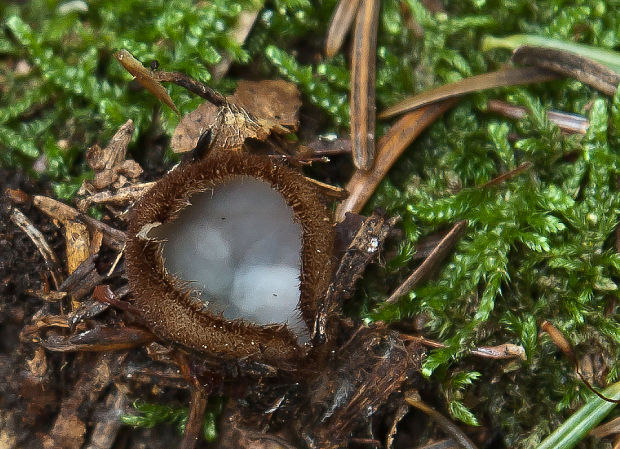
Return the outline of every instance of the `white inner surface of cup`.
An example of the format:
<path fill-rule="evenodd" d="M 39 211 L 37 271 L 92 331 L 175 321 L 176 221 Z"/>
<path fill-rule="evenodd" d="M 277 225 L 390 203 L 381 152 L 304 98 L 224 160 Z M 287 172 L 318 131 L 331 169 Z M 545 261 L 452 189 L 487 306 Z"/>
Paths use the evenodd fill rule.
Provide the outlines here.
<path fill-rule="evenodd" d="M 300 260 L 302 236 L 301 226 L 293 220 L 293 213 L 280 193 L 272 188 L 267 182 L 244 176 L 239 176 L 210 190 L 192 195 L 190 199 L 191 205 L 183 209 L 175 221 L 153 228 L 148 235 L 165 241 L 163 245 L 164 264 L 168 272 L 183 280 L 190 281 L 193 288 L 201 293 L 201 298 L 212 312 L 223 314 L 226 319 L 242 319 L 259 324 L 277 324 L 286 323 L 302 342 L 310 338 L 297 308 L 300 295 Z"/>

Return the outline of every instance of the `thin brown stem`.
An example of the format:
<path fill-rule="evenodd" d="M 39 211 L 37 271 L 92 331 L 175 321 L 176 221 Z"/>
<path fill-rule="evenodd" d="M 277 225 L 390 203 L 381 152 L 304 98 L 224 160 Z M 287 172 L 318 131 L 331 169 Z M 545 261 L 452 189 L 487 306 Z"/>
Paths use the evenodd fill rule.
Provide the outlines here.
<path fill-rule="evenodd" d="M 436 246 L 425 260 L 392 294 L 386 301 L 388 303 L 393 303 L 397 302 L 399 298 L 406 294 L 414 288 L 434 270 L 437 266 L 449 253 L 455 244 L 460 238 L 467 227 L 467 220 L 463 220 L 456 223 L 441 241 Z"/>
<path fill-rule="evenodd" d="M 528 170 L 533 166 L 533 162 L 524 162 L 514 169 L 504 173 L 500 175 L 481 185 L 480 188 L 489 188 L 500 184 L 506 181 L 511 178 L 516 176 Z"/>
<path fill-rule="evenodd" d="M 208 400 L 202 388 L 198 387 L 194 387 L 191 392 L 190 409 L 188 421 L 186 425 L 185 432 L 181 443 L 178 449 L 194 449 L 198 441 L 201 432 L 203 418 L 204 416 Z"/>

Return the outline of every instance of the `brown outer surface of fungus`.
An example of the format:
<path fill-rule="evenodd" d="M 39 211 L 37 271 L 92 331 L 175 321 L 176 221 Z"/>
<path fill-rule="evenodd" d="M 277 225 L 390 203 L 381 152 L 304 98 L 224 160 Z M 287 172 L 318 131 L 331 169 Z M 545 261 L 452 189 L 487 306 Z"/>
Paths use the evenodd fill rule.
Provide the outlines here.
<path fill-rule="evenodd" d="M 267 182 L 282 195 L 302 229 L 301 275 L 299 309 L 308 329 L 312 329 L 318 304 L 328 287 L 333 269 L 333 245 L 334 233 L 330 214 L 323 202 L 318 188 L 308 181 L 298 172 L 267 157 L 228 151 L 216 151 L 198 162 L 180 166 L 166 175 L 141 198 L 132 211 L 126 247 L 126 270 L 135 305 L 152 331 L 160 337 L 201 353 L 227 358 L 247 358 L 280 366 L 300 359 L 305 353 L 290 330 L 284 326 L 261 326 L 241 320 L 228 320 L 207 310 L 185 282 L 166 273 L 160 243 L 143 235 L 150 225 L 174 220 L 182 209 L 189 205 L 191 194 L 205 191 L 236 176 L 249 176 Z"/>

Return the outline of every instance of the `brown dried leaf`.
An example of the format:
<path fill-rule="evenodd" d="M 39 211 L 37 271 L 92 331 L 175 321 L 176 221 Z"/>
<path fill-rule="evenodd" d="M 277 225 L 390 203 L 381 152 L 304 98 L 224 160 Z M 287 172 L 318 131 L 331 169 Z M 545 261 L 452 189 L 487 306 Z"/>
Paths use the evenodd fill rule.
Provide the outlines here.
<path fill-rule="evenodd" d="M 205 102 L 197 107 L 195 110 L 182 117 L 173 134 L 171 140 L 171 148 L 176 153 L 182 153 L 190 151 L 195 147 L 201 135 L 212 126 L 218 113 L 218 107 L 208 102 Z"/>
<path fill-rule="evenodd" d="M 301 105 L 300 94 L 296 87 L 291 83 L 279 80 L 266 80 L 258 82 L 241 81 L 233 96 L 228 98 L 228 104 L 219 108 L 208 102 L 201 105 L 195 110 L 183 117 L 172 135 L 171 147 L 174 152 L 179 153 L 191 151 L 196 145 L 201 135 L 209 129 L 213 129 L 211 145 L 216 148 L 234 148 L 240 146 L 248 138 L 265 140 L 271 132 L 284 133 L 296 130 L 298 125 L 298 113 Z"/>
<path fill-rule="evenodd" d="M 23 204 L 28 203 L 30 196 L 23 191 L 19 189 L 15 189 L 7 188 L 4 193 L 9 200 L 14 204 Z"/>
<path fill-rule="evenodd" d="M 243 108 L 249 113 L 260 119 L 273 121 L 275 127 L 279 126 L 289 128 L 295 132 L 299 124 L 299 110 L 302 104 L 299 91 L 296 86 L 292 83 L 282 80 L 246 81 L 241 80 L 238 84 L 237 88 L 234 93 L 229 99 L 230 103 L 234 103 Z"/>

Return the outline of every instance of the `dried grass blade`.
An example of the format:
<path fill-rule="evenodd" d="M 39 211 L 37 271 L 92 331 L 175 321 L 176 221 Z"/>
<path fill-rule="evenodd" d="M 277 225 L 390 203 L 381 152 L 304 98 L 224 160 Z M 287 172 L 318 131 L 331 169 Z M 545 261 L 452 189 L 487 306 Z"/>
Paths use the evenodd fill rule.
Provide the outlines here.
<path fill-rule="evenodd" d="M 444 112 L 457 103 L 456 99 L 431 104 L 409 113 L 399 119 L 379 141 L 377 158 L 373 169 L 369 171 L 358 170 L 353 175 L 346 187 L 350 195 L 337 208 L 335 213 L 336 221 L 344 220 L 346 212 L 359 213 L 364 205 L 372 195 L 378 185 L 401 154 L 422 131 L 431 124 Z"/>
<path fill-rule="evenodd" d="M 596 426 L 616 405 L 615 403 L 606 401 L 598 397 L 594 397 L 587 402 L 550 435 L 537 446 L 537 449 L 565 449 L 572 448 L 584 438 L 590 430 Z M 620 382 L 616 382 L 602 391 L 604 397 L 620 400 Z"/>
<path fill-rule="evenodd" d="M 352 53 L 351 86 L 351 133 L 353 160 L 356 167 L 362 170 L 368 170 L 372 167 L 375 157 L 375 122 L 376 116 L 375 89 L 376 43 L 380 0 L 363 0 L 358 12 L 354 34 Z"/>
<path fill-rule="evenodd" d="M 470 93 L 489 89 L 499 87 L 542 82 L 552 80 L 558 78 L 558 75 L 551 71 L 535 67 L 527 67 L 523 68 L 507 68 L 492 72 L 474 76 L 441 86 L 406 99 L 388 108 L 379 114 L 380 119 L 388 118 L 399 114 L 413 110 L 425 105 L 450 98 L 464 95 Z"/>
<path fill-rule="evenodd" d="M 564 50 L 550 48 L 527 46 L 523 46 L 516 49 L 512 56 L 512 61 L 518 64 L 534 66 L 550 70 L 566 76 L 574 78 L 592 87 L 609 96 L 614 95 L 620 82 L 620 75 L 606 66 L 593 60 L 572 52 Z"/>
<path fill-rule="evenodd" d="M 326 56 L 330 58 L 336 55 L 340 49 L 349 30 L 359 6 L 360 0 L 340 0 L 334 12 L 330 21 L 326 42 L 326 49 L 325 47 Z"/>
<path fill-rule="evenodd" d="M 52 335 L 46 340 L 42 340 L 42 344 L 47 350 L 58 352 L 72 352 L 77 351 L 102 352 L 113 351 L 138 347 L 155 340 L 155 336 L 148 331 L 135 327 L 105 327 L 101 326 L 73 335 L 66 336 L 56 335 Z"/>
<path fill-rule="evenodd" d="M 150 70 L 146 69 L 129 51 L 123 49 L 115 53 L 114 56 L 129 73 L 133 75 L 138 82 L 145 88 L 172 109 L 175 113 L 179 114 L 179 112 L 173 101 L 166 90 L 153 76 Z"/>
<path fill-rule="evenodd" d="M 516 176 L 528 170 L 533 166 L 533 162 L 526 161 L 515 168 L 494 178 L 487 182 L 481 185 L 480 188 L 489 188 L 500 184 L 511 178 Z"/>

